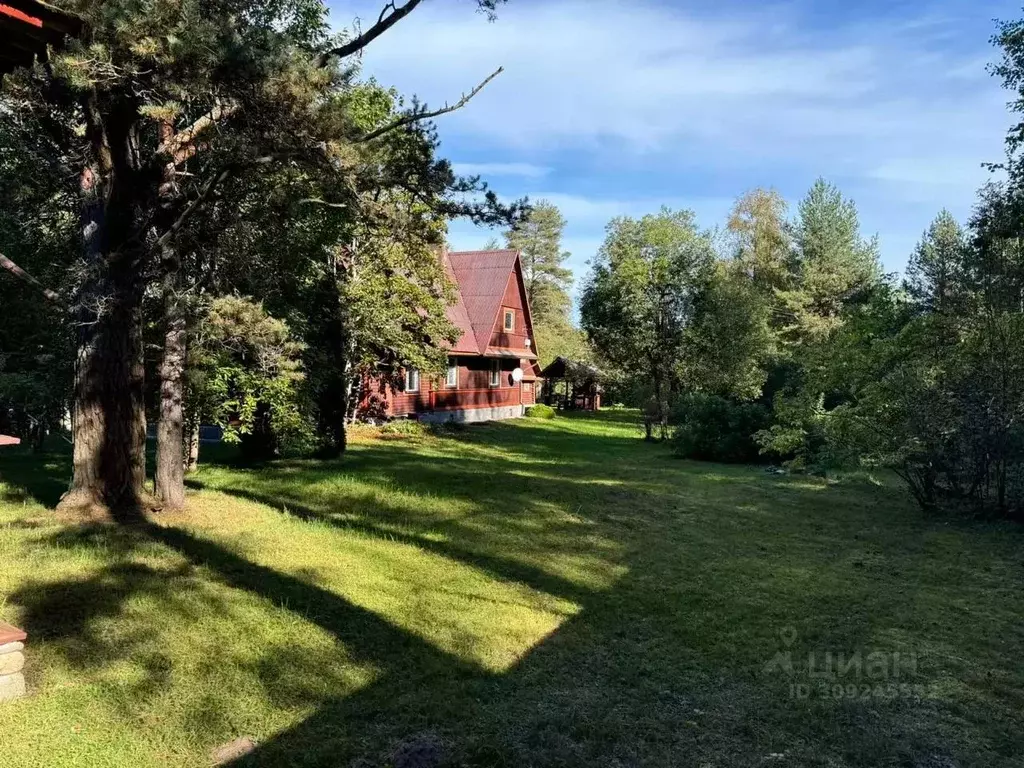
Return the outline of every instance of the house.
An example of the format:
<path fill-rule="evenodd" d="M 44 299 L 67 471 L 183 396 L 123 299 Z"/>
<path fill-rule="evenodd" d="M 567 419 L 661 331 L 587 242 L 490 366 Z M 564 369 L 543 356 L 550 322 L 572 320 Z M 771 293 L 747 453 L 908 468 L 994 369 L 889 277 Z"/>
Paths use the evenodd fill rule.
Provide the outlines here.
<path fill-rule="evenodd" d="M 59 47 L 68 36 L 75 37 L 82 33 L 82 21 L 76 17 L 37 0 L 1 0 L 0 5 L 0 40 L 4 41 L 0 48 L 0 77 L 18 67 L 30 67 L 36 59 L 46 61 L 48 46 Z"/>
<path fill-rule="evenodd" d="M 514 250 L 442 252 L 445 269 L 456 290 L 456 301 L 448 308 L 447 317 L 461 332 L 459 339 L 448 348 L 448 366 L 444 376 L 434 381 L 413 368 L 404 371 L 404 381 L 397 385 L 381 377 L 365 382 L 360 405 L 361 412 L 391 417 L 407 417 L 436 422 L 470 422 L 515 418 L 523 415 L 526 407 L 535 404 L 539 370 L 530 309 L 524 282 L 520 254 Z"/>

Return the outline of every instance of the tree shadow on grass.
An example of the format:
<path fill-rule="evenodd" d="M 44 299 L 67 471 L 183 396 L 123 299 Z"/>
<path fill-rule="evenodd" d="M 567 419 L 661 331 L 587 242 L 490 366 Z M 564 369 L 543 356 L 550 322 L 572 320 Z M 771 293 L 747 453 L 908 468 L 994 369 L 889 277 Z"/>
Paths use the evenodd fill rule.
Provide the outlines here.
<path fill-rule="evenodd" d="M 580 611 L 504 670 L 485 670 L 300 575 L 283 573 L 195 532 L 157 521 L 124 533 L 111 528 L 50 535 L 53 546 L 108 548 L 115 561 L 89 579 L 28 585 L 11 599 L 24 608 L 29 630 L 58 645 L 72 663 L 85 668 L 103 667 L 136 653 L 145 638 L 106 636 L 103 628 L 134 599 L 168 597 L 208 580 L 258 598 L 315 625 L 337 639 L 354 663 L 364 662 L 378 671 L 371 682 L 341 695 L 317 688 L 316 678 L 340 662 L 324 654 L 305 664 L 303 654 L 269 645 L 256 665 L 268 695 L 285 705 L 312 704 L 316 711 L 236 762 L 235 766 L 346 766 L 359 757 L 384 766 L 398 743 L 432 731 L 444 742 L 450 763 L 468 765 L 763 765 L 775 753 L 798 765 L 921 765 L 972 748 L 976 764 L 1012 764 L 1014 745 L 1010 736 L 1018 719 L 989 703 L 983 713 L 996 725 L 961 724 L 962 734 L 948 728 L 935 703 L 793 699 L 786 678 L 762 676 L 762 665 L 782 648 L 776 632 L 790 625 L 819 647 L 855 651 L 879 642 L 875 630 L 900 623 L 901 612 L 914 610 L 914 594 L 887 594 L 884 574 L 847 566 L 818 541 L 797 540 L 817 497 L 796 487 L 786 490 L 787 510 L 758 499 L 726 515 L 696 496 L 680 518 L 677 497 L 639 476 L 638 466 L 575 466 L 561 476 L 548 472 L 510 483 L 511 472 L 535 469 L 534 458 L 562 442 L 561 436 L 510 458 L 504 430 L 489 430 L 497 456 L 417 458 L 410 450 L 360 449 L 342 471 L 427 498 L 430 493 L 466 505 L 461 517 L 430 516 L 417 524 L 411 499 L 393 501 L 342 485 L 305 501 L 303 495 L 337 468 L 305 464 L 266 468 L 266 483 L 251 475 L 217 489 L 318 524 L 411 545 L 485 573 L 496 581 L 519 583 L 575 602 Z M 538 562 L 588 556 L 618 567 L 617 577 L 595 587 Z M 130 558 L 162 547 L 180 556 L 182 566 L 165 570 Z M 231 712 L 194 714 L 212 721 L 203 732 L 227 739 Z M 145 656 L 150 685 L 163 686 L 166 662 L 157 655 Z M 186 628 L 192 605 L 169 606 Z M 570 518 L 545 516 L 548 504 L 571 512 Z M 823 538 L 838 524 L 822 520 Z M 599 539 L 617 546 L 594 552 Z M 524 540 L 518 549 L 509 546 L 510 537 Z"/>
<path fill-rule="evenodd" d="M 27 448 L 4 449 L 0 457 L 0 482 L 6 486 L 0 489 L 0 502 L 19 504 L 26 503 L 33 500 L 48 508 L 54 508 L 67 489 L 71 466 L 70 454 L 65 452 L 57 452 L 42 454 L 33 454 Z"/>

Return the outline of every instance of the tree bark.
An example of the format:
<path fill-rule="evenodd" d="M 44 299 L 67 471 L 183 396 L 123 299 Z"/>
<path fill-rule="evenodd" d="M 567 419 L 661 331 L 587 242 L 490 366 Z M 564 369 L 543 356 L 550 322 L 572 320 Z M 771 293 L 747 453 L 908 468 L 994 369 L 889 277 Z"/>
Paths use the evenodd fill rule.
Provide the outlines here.
<path fill-rule="evenodd" d="M 105 288 L 93 298 L 104 303 L 97 315 L 80 323 L 75 378 L 73 440 L 73 477 L 70 489 L 58 506 L 61 511 L 90 520 L 114 519 L 123 523 L 141 519 L 144 495 L 146 426 L 143 395 L 144 376 L 141 333 L 141 289 L 126 268 L 112 269 L 108 280 L 97 281 Z"/>
<path fill-rule="evenodd" d="M 160 373 L 161 378 L 160 407 L 157 440 L 155 494 L 167 509 L 181 509 L 185 502 L 184 476 L 185 462 L 183 453 L 184 441 L 184 377 L 186 357 L 186 324 L 180 297 L 180 273 L 176 264 L 169 263 L 164 279 L 165 340 Z"/>
<path fill-rule="evenodd" d="M 139 187 L 134 131 L 138 115 L 136 105 L 128 101 L 107 104 L 103 112 L 93 92 L 82 101 L 91 151 L 81 175 L 81 222 L 86 274 L 74 306 L 78 333 L 74 394 L 73 479 L 58 508 L 60 512 L 79 519 L 130 522 L 142 519 L 144 504 L 146 424 L 144 406 L 144 374 L 141 319 L 144 253 L 136 238 L 145 191 Z"/>
<path fill-rule="evenodd" d="M 351 383 L 348 371 L 350 365 L 349 342 L 336 267 L 323 279 L 324 306 L 331 308 L 324 317 L 321 333 L 325 372 L 317 394 L 320 433 L 324 439 L 317 454 L 321 457 L 328 459 L 340 457 L 347 449 L 347 419 Z"/>
<path fill-rule="evenodd" d="M 193 417 L 188 420 L 188 441 L 185 464 L 185 470 L 186 474 L 191 474 L 198 470 L 200 448 L 200 425 L 197 417 Z"/>

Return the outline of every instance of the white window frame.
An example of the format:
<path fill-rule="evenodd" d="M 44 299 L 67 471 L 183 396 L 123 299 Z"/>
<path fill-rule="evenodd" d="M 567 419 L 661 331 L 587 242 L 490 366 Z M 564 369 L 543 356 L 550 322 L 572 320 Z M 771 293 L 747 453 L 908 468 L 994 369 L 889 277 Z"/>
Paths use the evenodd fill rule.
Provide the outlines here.
<path fill-rule="evenodd" d="M 514 332 L 515 330 L 516 316 L 515 318 L 516 313 L 514 309 L 504 309 L 503 327 L 505 332 Z M 511 317 L 511 325 L 509 321 Z"/>
<path fill-rule="evenodd" d="M 420 386 L 420 373 L 418 369 L 409 367 L 405 371 L 405 386 L 404 391 L 408 393 L 414 393 L 419 392 Z"/>
<path fill-rule="evenodd" d="M 501 363 L 499 359 L 492 359 L 489 374 L 489 386 L 493 388 L 496 387 L 500 387 L 501 379 Z"/>
<path fill-rule="evenodd" d="M 450 389 L 454 389 L 458 388 L 459 378 L 459 373 L 458 358 L 450 357 L 448 360 L 448 367 L 446 377 L 446 387 Z"/>

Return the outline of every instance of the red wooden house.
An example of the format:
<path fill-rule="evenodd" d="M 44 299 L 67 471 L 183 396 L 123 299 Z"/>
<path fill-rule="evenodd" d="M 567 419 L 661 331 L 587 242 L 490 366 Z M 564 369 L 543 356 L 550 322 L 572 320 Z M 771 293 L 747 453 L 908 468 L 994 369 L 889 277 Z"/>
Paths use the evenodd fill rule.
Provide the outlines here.
<path fill-rule="evenodd" d="M 465 422 L 504 419 L 522 416 L 526 408 L 535 403 L 539 370 L 530 310 L 518 250 L 443 252 L 446 271 L 456 287 L 457 299 L 448 310 L 447 317 L 461 332 L 461 337 L 448 350 L 448 366 L 445 376 L 436 380 L 421 377 L 418 370 L 405 370 L 403 386 L 396 386 L 383 379 L 373 379 L 365 387 L 361 405 L 364 413 L 382 413 L 390 417 L 412 417 L 427 421 L 450 421 Z"/>

